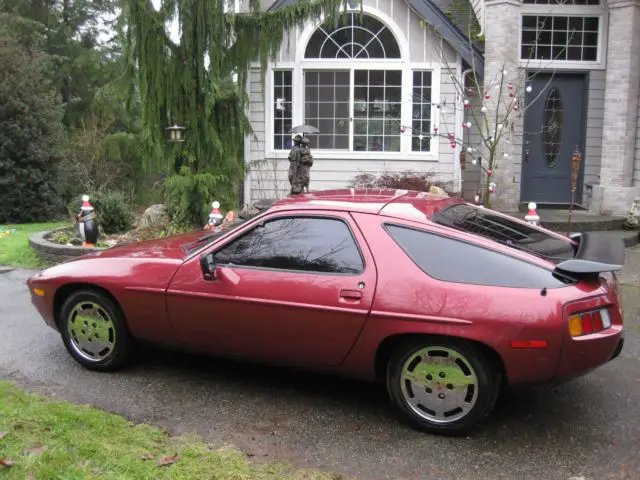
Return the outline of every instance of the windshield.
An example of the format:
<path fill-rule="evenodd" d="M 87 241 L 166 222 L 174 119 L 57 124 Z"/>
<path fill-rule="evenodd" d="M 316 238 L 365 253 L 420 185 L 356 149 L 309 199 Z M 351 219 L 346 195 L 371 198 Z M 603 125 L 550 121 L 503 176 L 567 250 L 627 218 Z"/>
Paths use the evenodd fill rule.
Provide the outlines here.
<path fill-rule="evenodd" d="M 432 217 L 433 222 L 469 233 L 478 235 L 509 246 L 552 260 L 562 260 L 574 258 L 574 248 L 569 242 L 554 237 L 533 227 L 496 214 L 489 210 L 466 204 L 457 204 L 446 208 Z"/>

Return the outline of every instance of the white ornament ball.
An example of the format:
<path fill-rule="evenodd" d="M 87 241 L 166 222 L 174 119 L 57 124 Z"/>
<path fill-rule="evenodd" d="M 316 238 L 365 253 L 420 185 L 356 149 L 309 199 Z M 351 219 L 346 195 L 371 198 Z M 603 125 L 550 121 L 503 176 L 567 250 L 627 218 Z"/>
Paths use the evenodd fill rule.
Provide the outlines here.
<path fill-rule="evenodd" d="M 502 155 L 506 158 L 510 157 L 509 156 L 509 153 L 506 153 L 506 152 Z"/>
<path fill-rule="evenodd" d="M 218 201 L 214 201 L 213 203 L 212 201 L 212 207 L 217 209 L 218 208 L 220 207 L 220 203 Z"/>
<path fill-rule="evenodd" d="M 530 86 L 529 84 L 526 88 L 526 92 L 530 93 L 532 90 L 531 84 Z"/>
<path fill-rule="evenodd" d="M 418 136 L 419 140 L 423 140 L 424 139 L 424 135 L 421 134 Z"/>
<path fill-rule="evenodd" d="M 509 73 L 505 70 L 503 70 L 503 75 L 507 76 L 506 75 Z"/>
<path fill-rule="evenodd" d="M 472 153 L 473 152 L 473 148 L 472 147 L 468 147 L 467 150 L 468 153 Z"/>
<path fill-rule="evenodd" d="M 503 128 L 503 124 L 499 124 L 498 123 L 497 128 L 501 130 Z"/>
<path fill-rule="evenodd" d="M 485 106 L 484 106 L 481 108 L 481 112 L 485 113 L 487 111 L 487 107 Z"/>
<path fill-rule="evenodd" d="M 477 159 L 473 158 L 475 159 L 472 159 L 472 164 L 475 165 L 477 164 Z"/>

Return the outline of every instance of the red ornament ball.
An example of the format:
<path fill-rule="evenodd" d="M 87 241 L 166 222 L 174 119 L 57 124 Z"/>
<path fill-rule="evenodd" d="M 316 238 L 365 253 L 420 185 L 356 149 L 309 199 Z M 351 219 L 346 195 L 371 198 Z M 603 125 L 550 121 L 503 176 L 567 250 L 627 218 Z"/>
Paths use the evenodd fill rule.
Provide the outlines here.
<path fill-rule="evenodd" d="M 493 175 L 493 171 L 490 169 L 487 170 L 487 175 L 490 177 L 494 176 Z"/>
<path fill-rule="evenodd" d="M 404 133 L 405 132 L 405 128 L 403 127 L 400 128 L 400 133 Z"/>

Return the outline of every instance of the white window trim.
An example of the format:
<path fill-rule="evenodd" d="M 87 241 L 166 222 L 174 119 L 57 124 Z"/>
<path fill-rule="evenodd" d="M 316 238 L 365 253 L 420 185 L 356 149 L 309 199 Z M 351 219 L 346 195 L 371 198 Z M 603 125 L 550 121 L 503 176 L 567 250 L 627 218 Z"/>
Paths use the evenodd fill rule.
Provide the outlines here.
<path fill-rule="evenodd" d="M 304 53 L 308 42 L 316 28 L 324 22 L 321 20 L 309 25 L 297 36 L 295 62 L 277 62 L 269 64 L 265 81 L 265 158 L 287 159 L 289 151 L 274 149 L 273 107 L 273 72 L 277 70 L 293 70 L 292 125 L 298 125 L 304 123 L 304 70 L 348 70 L 359 69 L 382 70 L 402 70 L 401 98 L 403 99 L 401 110 L 401 124 L 409 127 L 412 123 L 412 108 L 413 70 L 432 71 L 431 103 L 439 103 L 440 93 L 441 65 L 429 63 L 411 63 L 409 59 L 409 43 L 403 32 L 391 18 L 375 8 L 365 5 L 362 10 L 382 21 L 393 34 L 399 46 L 401 58 L 384 60 L 354 59 L 331 59 L 330 63 L 325 59 L 304 59 Z M 430 152 L 411 152 L 411 135 L 408 131 L 401 135 L 400 151 L 395 152 L 331 150 L 313 149 L 313 156 L 318 159 L 373 160 L 398 161 L 415 160 L 437 162 L 439 158 L 440 141 L 438 137 L 430 139 Z M 432 107 L 432 126 L 439 126 L 440 119 L 436 107 Z M 350 104 L 353 105 L 353 85 L 351 85 Z M 352 149 L 353 135 L 351 127 L 349 143 Z"/>
<path fill-rule="evenodd" d="M 599 6 L 547 5 L 522 4 L 520 14 L 518 21 L 518 53 L 519 65 L 530 70 L 546 70 L 550 69 L 563 70 L 573 70 L 577 69 L 586 70 L 601 70 L 606 68 L 606 58 L 608 27 L 608 13 L 605 7 Z M 522 17 L 526 15 L 551 16 L 555 15 L 559 16 L 576 17 L 599 17 L 598 45 L 598 59 L 595 61 L 582 61 L 521 59 L 522 33 Z"/>

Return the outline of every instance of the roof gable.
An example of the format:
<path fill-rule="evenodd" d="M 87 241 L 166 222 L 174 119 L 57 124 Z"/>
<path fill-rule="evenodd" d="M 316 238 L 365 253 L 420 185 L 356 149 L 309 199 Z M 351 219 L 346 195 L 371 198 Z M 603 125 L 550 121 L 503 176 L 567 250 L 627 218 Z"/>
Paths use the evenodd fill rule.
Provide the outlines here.
<path fill-rule="evenodd" d="M 467 64 L 474 67 L 479 77 L 482 77 L 484 70 L 484 61 L 481 42 L 474 41 L 470 43 L 466 33 L 471 25 L 472 34 L 480 30 L 469 0 L 404 0 L 429 24 L 433 27 L 435 31 L 443 37 L 463 60 Z M 276 10 L 293 4 L 301 0 L 276 0 L 268 10 Z M 352 7 L 356 7 L 356 0 L 348 0 Z M 404 1 L 402 0 L 389 0 L 393 1 Z"/>

